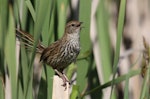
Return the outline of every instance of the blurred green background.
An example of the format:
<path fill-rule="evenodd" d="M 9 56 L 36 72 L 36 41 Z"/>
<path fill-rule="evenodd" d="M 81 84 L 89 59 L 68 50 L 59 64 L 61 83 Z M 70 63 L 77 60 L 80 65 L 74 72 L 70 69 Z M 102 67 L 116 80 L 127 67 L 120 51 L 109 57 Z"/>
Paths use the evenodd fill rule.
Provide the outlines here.
<path fill-rule="evenodd" d="M 141 1 L 127 0 L 0 0 L 0 99 L 52 99 L 53 79 L 54 72 L 51 67 L 44 64 L 41 68 L 42 72 L 41 76 L 37 77 L 38 81 L 37 85 L 39 89 L 35 95 L 33 95 L 36 91 L 34 88 L 35 86 L 33 74 L 35 69 L 34 66 L 34 61 L 36 54 L 36 47 L 40 39 L 45 46 L 47 46 L 63 36 L 66 22 L 73 20 L 78 20 L 83 22 L 83 28 L 80 33 L 81 51 L 75 64 L 71 64 L 65 71 L 70 80 L 74 80 L 73 84 L 69 93 L 68 99 L 149 99 L 150 78 L 149 65 L 149 50 L 144 53 L 147 55 L 148 59 L 143 59 L 144 65 L 142 62 L 144 45 L 142 38 L 145 37 L 147 41 L 149 36 L 144 33 L 150 29 L 142 28 L 150 25 L 144 21 L 149 20 L 149 0 L 144 0 L 143 4 L 147 6 L 140 5 Z M 16 27 L 31 34 L 34 38 L 34 46 L 32 51 L 27 51 L 22 43 L 21 45 L 15 35 L 16 31 Z M 141 67 L 144 66 L 144 77 L 141 77 Z M 134 76 L 138 77 L 130 82 L 130 79 Z M 149 42 L 145 41 L 149 49 Z M 59 99 L 63 99 L 61 96 Z"/>

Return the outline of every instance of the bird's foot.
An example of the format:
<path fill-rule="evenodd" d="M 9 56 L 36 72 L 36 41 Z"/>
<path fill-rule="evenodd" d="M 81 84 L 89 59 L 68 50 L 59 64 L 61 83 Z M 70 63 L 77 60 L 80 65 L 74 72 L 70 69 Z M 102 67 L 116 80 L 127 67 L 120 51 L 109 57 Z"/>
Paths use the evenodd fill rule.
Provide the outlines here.
<path fill-rule="evenodd" d="M 66 87 L 71 84 L 70 83 L 68 79 L 65 74 L 62 73 L 55 69 L 55 71 L 63 81 L 63 82 L 62 86 L 65 87 L 65 90 L 68 88 Z M 68 84 L 68 85 L 67 85 L 67 84 Z"/>
<path fill-rule="evenodd" d="M 61 77 L 63 81 L 63 82 L 62 86 L 65 87 L 65 91 L 67 89 L 67 85 L 68 83 L 70 87 L 70 83 L 68 79 L 64 73 L 62 77 Z"/>

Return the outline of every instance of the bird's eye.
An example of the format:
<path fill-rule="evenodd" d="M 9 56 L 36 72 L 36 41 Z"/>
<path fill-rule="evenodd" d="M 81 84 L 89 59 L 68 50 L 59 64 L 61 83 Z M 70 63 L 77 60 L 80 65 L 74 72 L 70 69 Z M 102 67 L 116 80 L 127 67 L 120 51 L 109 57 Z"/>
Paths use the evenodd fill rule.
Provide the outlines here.
<path fill-rule="evenodd" d="M 79 25 L 76 26 L 79 27 L 80 27 L 80 23 Z"/>
<path fill-rule="evenodd" d="M 72 24 L 72 26 L 75 26 L 75 24 Z"/>

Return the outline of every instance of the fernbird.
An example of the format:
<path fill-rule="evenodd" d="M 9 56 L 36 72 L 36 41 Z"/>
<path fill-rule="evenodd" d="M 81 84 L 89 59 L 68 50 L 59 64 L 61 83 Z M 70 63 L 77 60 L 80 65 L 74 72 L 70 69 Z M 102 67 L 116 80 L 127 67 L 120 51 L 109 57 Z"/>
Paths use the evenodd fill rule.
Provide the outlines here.
<path fill-rule="evenodd" d="M 80 51 L 80 31 L 82 27 L 81 26 L 82 22 L 76 21 L 71 21 L 66 24 L 64 34 L 60 39 L 51 44 L 47 47 L 45 47 L 40 41 L 38 44 L 36 48 L 36 52 L 41 54 L 40 58 L 40 62 L 46 63 L 47 64 L 53 68 L 58 75 L 63 81 L 63 86 L 66 87 L 66 83 L 69 82 L 68 78 L 66 76 L 63 72 L 64 69 L 73 62 L 75 62 L 78 55 Z M 16 29 L 16 36 L 24 43 L 27 48 L 32 47 L 33 47 L 34 41 L 33 36 L 29 34 L 18 29 Z"/>

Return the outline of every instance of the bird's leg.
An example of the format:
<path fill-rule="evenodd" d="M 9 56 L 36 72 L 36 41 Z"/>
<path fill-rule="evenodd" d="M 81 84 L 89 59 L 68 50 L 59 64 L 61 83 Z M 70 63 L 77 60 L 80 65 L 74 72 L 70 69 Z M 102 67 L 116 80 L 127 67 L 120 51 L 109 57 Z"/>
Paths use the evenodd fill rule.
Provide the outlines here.
<path fill-rule="evenodd" d="M 70 84 L 68 79 L 65 74 L 64 74 L 56 69 L 55 70 L 55 71 L 63 81 L 63 85 L 61 85 L 65 87 L 66 90 L 67 86 L 67 82 Z"/>

